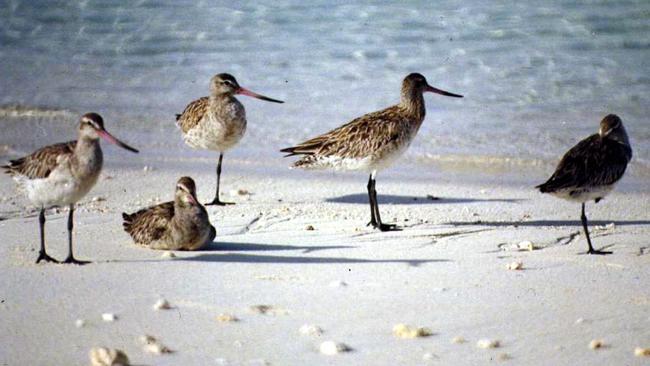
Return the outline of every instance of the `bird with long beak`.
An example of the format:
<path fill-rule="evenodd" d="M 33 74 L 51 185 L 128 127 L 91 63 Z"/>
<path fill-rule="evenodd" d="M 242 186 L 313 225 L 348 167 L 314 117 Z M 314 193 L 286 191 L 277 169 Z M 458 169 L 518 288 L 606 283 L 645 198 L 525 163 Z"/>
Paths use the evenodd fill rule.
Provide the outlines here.
<path fill-rule="evenodd" d="M 197 250 L 202 248 L 213 241 L 216 235 L 216 230 L 210 223 L 206 209 L 199 203 L 196 197 L 196 188 L 193 179 L 189 177 L 182 177 L 177 181 L 174 201 L 167 202 L 146 208 L 131 214 L 123 213 L 123 228 L 132 238 L 136 244 L 152 249 L 171 250 Z"/>
<path fill-rule="evenodd" d="M 59 263 L 46 253 L 44 229 L 45 221 L 45 210 L 52 207 L 69 206 L 68 227 L 68 256 L 62 263 L 85 264 L 89 261 L 81 261 L 74 258 L 72 241 L 74 205 L 87 194 L 96 183 L 101 171 L 103 163 L 103 156 L 99 141 L 100 137 L 109 142 L 137 154 L 137 150 L 114 137 L 105 129 L 102 117 L 95 113 L 87 113 L 81 117 L 78 133 L 78 140 L 46 146 L 24 157 L 14 160 L 2 167 L 6 173 L 11 175 L 25 191 L 30 202 L 40 208 L 39 220 L 40 228 L 40 247 L 39 256 L 36 262 L 45 261 Z"/>
<path fill-rule="evenodd" d="M 590 239 L 585 208 L 586 201 L 594 200 L 596 204 L 611 192 L 619 180 L 623 177 L 627 166 L 632 157 L 632 151 L 626 131 L 620 118 L 616 115 L 611 114 L 601 119 L 599 132 L 586 138 L 565 153 L 551 177 L 544 183 L 536 187 L 542 192 L 567 200 L 582 203 L 581 220 L 588 246 L 587 254 L 597 254 L 602 255 L 611 254 L 610 251 L 595 250 Z"/>
<path fill-rule="evenodd" d="M 377 172 L 388 167 L 405 152 L 416 135 L 425 117 L 426 112 L 423 93 L 430 92 L 450 97 L 462 98 L 462 96 L 432 87 L 421 74 L 413 73 L 405 77 L 402 83 L 400 103 L 382 110 L 364 115 L 338 128 L 289 148 L 282 149 L 288 156 L 301 155 L 300 159 L 293 164 L 294 167 L 312 169 L 332 168 L 338 170 L 358 170 L 370 173 L 367 187 L 371 213 L 370 225 L 382 231 L 397 230 L 397 225 L 383 223 L 379 212 L 375 182 Z"/>
<path fill-rule="evenodd" d="M 233 76 L 226 73 L 214 75 L 210 82 L 210 96 L 200 98 L 190 103 L 181 114 L 176 115 L 177 125 L 181 130 L 186 144 L 194 148 L 211 150 L 220 152 L 216 172 L 217 178 L 215 198 L 205 205 L 219 205 L 234 204 L 229 202 L 220 201 L 220 183 L 221 169 L 224 153 L 233 147 L 241 140 L 245 133 L 247 124 L 245 108 L 235 97 L 236 94 L 244 95 L 271 102 L 280 103 L 284 102 L 261 95 L 241 87 Z"/>

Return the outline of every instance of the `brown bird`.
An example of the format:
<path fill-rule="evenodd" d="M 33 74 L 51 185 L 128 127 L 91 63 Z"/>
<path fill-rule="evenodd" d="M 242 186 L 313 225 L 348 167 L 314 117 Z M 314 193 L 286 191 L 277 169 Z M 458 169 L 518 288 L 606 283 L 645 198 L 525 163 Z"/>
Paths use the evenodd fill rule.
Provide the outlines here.
<path fill-rule="evenodd" d="M 613 113 L 603 118 L 600 124 L 599 133 L 592 135 L 581 141 L 564 155 L 552 176 L 544 183 L 536 187 L 543 193 L 548 193 L 560 198 L 581 203 L 582 207 L 581 219 L 588 245 L 587 254 L 612 254 L 608 251 L 594 250 L 590 239 L 585 211 L 585 202 L 593 200 L 597 203 L 612 191 L 618 181 L 623 177 L 628 163 L 632 157 L 632 151 L 626 131 L 620 118 Z"/>
<path fill-rule="evenodd" d="M 233 147 L 240 141 L 245 132 L 247 123 L 244 106 L 233 96 L 237 94 L 245 95 L 272 102 L 279 103 L 285 102 L 255 93 L 240 86 L 233 76 L 226 73 L 214 75 L 210 82 L 211 93 L 209 97 L 203 97 L 190 103 L 181 114 L 176 114 L 177 124 L 182 132 L 185 143 L 191 147 L 216 151 L 220 153 L 216 171 L 217 177 L 216 193 L 213 201 L 205 205 L 219 205 L 234 204 L 229 202 L 222 202 L 219 197 L 221 168 L 224 152 Z"/>
<path fill-rule="evenodd" d="M 216 230 L 210 223 L 206 209 L 199 203 L 196 197 L 196 188 L 193 179 L 189 177 L 182 177 L 177 182 L 174 201 L 164 203 L 146 208 L 132 214 L 123 213 L 123 228 L 132 237 L 136 244 L 142 245 L 152 249 L 175 250 L 197 250 L 202 248 L 213 241 L 216 235 Z"/>
<path fill-rule="evenodd" d="M 137 153 L 138 151 L 115 138 L 105 130 L 102 117 L 95 113 L 88 113 L 81 117 L 78 140 L 47 146 L 40 149 L 25 157 L 11 161 L 8 165 L 1 167 L 9 174 L 24 188 L 31 203 L 40 208 L 39 220 L 40 228 L 40 251 L 36 264 L 42 260 L 58 263 L 58 261 L 46 254 L 44 230 L 46 208 L 69 205 L 68 228 L 68 234 L 69 254 L 63 263 L 85 264 L 90 262 L 76 260 L 73 255 L 72 239 L 74 204 L 84 197 L 96 183 L 103 165 L 103 156 L 99 141 L 100 137 L 127 150 Z"/>
<path fill-rule="evenodd" d="M 375 185 L 375 178 L 378 171 L 388 167 L 405 152 L 416 135 L 425 117 L 426 112 L 423 93 L 431 92 L 447 96 L 461 98 L 461 95 L 450 93 L 430 86 L 423 75 L 416 73 L 411 73 L 402 82 L 400 103 L 382 110 L 364 115 L 338 128 L 289 148 L 282 149 L 288 156 L 303 155 L 300 159 L 293 164 L 294 167 L 313 169 L 332 168 L 338 170 L 362 170 L 370 173 L 367 187 L 371 212 L 370 225 L 383 231 L 393 230 L 397 229 L 396 225 L 382 223 L 378 206 Z"/>

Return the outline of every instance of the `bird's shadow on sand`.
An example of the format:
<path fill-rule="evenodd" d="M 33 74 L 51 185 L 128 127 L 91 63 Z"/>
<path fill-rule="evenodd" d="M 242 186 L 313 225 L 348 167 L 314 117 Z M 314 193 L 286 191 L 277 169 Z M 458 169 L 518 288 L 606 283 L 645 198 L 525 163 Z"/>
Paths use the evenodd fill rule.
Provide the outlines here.
<path fill-rule="evenodd" d="M 517 226 L 542 227 L 551 226 L 578 226 L 582 227 L 582 222 L 579 220 L 537 220 L 535 221 L 485 221 L 463 222 L 449 222 L 445 224 L 456 226 L 492 226 L 496 227 Z M 612 223 L 616 226 L 645 225 L 650 225 L 650 220 L 640 220 L 618 221 L 590 220 L 589 219 L 588 224 L 590 227 L 595 226 L 604 226 Z"/>
<path fill-rule="evenodd" d="M 303 246 L 283 245 L 269 244 L 245 243 L 213 242 L 200 251 L 236 252 L 241 251 L 247 252 L 260 251 L 282 251 L 295 250 L 300 251 L 304 254 L 323 250 L 342 249 L 350 249 L 357 248 L 354 246 L 342 245 L 320 246 Z"/>
<path fill-rule="evenodd" d="M 452 204 L 465 203 L 488 202 L 494 202 L 515 203 L 523 201 L 525 199 L 500 199 L 496 198 L 492 199 L 466 198 L 423 196 L 386 195 L 378 194 L 378 200 L 379 204 L 404 204 L 408 205 L 429 204 Z M 368 195 L 360 193 L 340 196 L 326 199 L 326 202 L 340 203 L 368 204 Z"/>

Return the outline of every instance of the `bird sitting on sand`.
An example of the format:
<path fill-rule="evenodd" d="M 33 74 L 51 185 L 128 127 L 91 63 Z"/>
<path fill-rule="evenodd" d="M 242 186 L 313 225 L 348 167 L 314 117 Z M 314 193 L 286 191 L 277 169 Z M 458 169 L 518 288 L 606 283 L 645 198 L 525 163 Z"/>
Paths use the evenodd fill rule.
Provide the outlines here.
<path fill-rule="evenodd" d="M 96 183 L 101 171 L 103 163 L 103 156 L 99 141 L 100 137 L 127 150 L 137 153 L 138 151 L 115 138 L 105 130 L 102 117 L 95 113 L 89 113 L 82 116 L 78 131 L 78 140 L 46 146 L 22 158 L 10 161 L 8 165 L 3 166 L 7 174 L 11 174 L 21 187 L 25 189 L 28 199 L 35 205 L 40 208 L 39 220 L 40 228 L 40 247 L 39 256 L 36 262 L 44 261 L 60 263 L 46 253 L 44 229 L 45 221 L 45 209 L 52 207 L 69 206 L 69 214 L 67 223 L 69 252 L 63 263 L 85 264 L 90 262 L 75 259 L 73 255 L 72 240 L 74 205 L 86 195 Z"/>
<path fill-rule="evenodd" d="M 133 238 L 135 243 L 152 249 L 171 250 L 198 250 L 213 242 L 216 235 L 216 230 L 210 223 L 206 209 L 199 203 L 196 197 L 196 188 L 193 179 L 189 177 L 183 177 L 178 180 L 176 187 L 174 201 L 167 202 L 143 209 L 132 214 L 122 213 L 124 230 Z"/>
<path fill-rule="evenodd" d="M 415 72 L 405 77 L 402 83 L 400 103 L 382 110 L 364 115 L 338 128 L 289 148 L 282 149 L 288 156 L 301 155 L 303 156 L 292 165 L 295 167 L 311 169 L 333 168 L 339 170 L 358 170 L 370 173 L 367 187 L 371 212 L 371 220 L 369 224 L 382 231 L 398 230 L 395 224 L 383 224 L 379 212 L 375 182 L 377 172 L 388 167 L 405 152 L 416 135 L 425 117 L 426 110 L 423 96 L 423 92 L 431 92 L 451 97 L 463 97 L 429 86 L 424 76 Z"/>
<path fill-rule="evenodd" d="M 221 205 L 234 204 L 229 202 L 221 202 L 220 197 L 220 181 L 222 161 L 224 152 L 235 146 L 243 138 L 247 123 L 244 106 L 233 96 L 237 94 L 245 95 L 271 102 L 280 103 L 284 102 L 255 93 L 240 86 L 233 76 L 226 73 L 214 75 L 210 82 L 211 96 L 200 98 L 190 103 L 181 114 L 176 114 L 177 126 L 182 130 L 184 142 L 191 147 L 216 151 L 220 153 L 216 170 L 217 178 L 216 191 L 214 199 L 205 205 Z"/>
<path fill-rule="evenodd" d="M 590 239 L 585 211 L 585 202 L 593 200 L 597 203 L 612 191 L 616 184 L 623 176 L 627 166 L 632 157 L 632 151 L 626 131 L 620 118 L 613 113 L 603 118 L 600 124 L 599 133 L 592 135 L 581 141 L 567 152 L 561 160 L 552 176 L 544 183 L 536 187 L 543 193 L 549 193 L 557 197 L 582 204 L 582 210 L 581 219 L 588 245 L 587 254 L 611 254 L 610 251 L 594 250 Z"/>

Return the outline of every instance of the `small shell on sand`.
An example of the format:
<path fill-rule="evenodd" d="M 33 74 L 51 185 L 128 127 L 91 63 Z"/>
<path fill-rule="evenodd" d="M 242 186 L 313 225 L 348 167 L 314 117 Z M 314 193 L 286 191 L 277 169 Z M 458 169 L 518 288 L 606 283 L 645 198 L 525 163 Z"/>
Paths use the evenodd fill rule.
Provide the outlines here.
<path fill-rule="evenodd" d="M 650 348 L 648 348 L 636 347 L 634 351 L 634 355 L 638 357 L 650 357 Z"/>
<path fill-rule="evenodd" d="M 320 344 L 319 349 L 320 353 L 327 355 L 335 355 L 340 353 L 347 352 L 351 350 L 348 346 L 343 343 L 332 341 L 325 341 Z"/>
<path fill-rule="evenodd" d="M 94 196 L 91 201 L 94 202 L 101 202 L 106 201 L 106 198 L 101 196 Z"/>
<path fill-rule="evenodd" d="M 463 337 L 459 336 L 457 336 L 451 339 L 451 343 L 457 344 L 461 344 L 466 342 L 466 341 Z"/>
<path fill-rule="evenodd" d="M 129 360 L 127 356 L 123 351 L 115 349 L 111 349 L 103 347 L 94 347 L 89 351 L 90 362 L 91 366 L 126 366 L 130 365 Z"/>
<path fill-rule="evenodd" d="M 538 248 L 530 241 L 528 240 L 524 240 L 526 241 L 522 241 L 516 245 L 519 250 L 525 250 L 532 251 Z"/>
<path fill-rule="evenodd" d="M 305 228 L 306 231 L 314 231 L 315 229 L 313 225 L 307 225 Z"/>
<path fill-rule="evenodd" d="M 153 309 L 156 310 L 166 310 L 171 309 L 171 305 L 170 304 L 166 299 L 162 298 L 161 298 L 153 305 Z"/>
<path fill-rule="evenodd" d="M 522 270 L 523 268 L 523 263 L 520 261 L 516 261 L 508 264 L 506 268 L 509 270 Z"/>
<path fill-rule="evenodd" d="M 254 305 L 249 307 L 249 311 L 256 314 L 269 315 L 276 315 L 280 314 L 285 315 L 289 312 L 281 308 L 277 308 L 273 306 L 269 305 Z"/>
<path fill-rule="evenodd" d="M 174 252 L 170 251 L 164 251 L 161 256 L 161 258 L 175 258 L 176 256 Z"/>
<path fill-rule="evenodd" d="M 150 335 L 144 335 L 140 337 L 139 336 L 138 340 L 143 346 L 143 351 L 149 353 L 158 355 L 163 354 L 172 353 L 172 351 L 167 347 L 163 345 L 154 337 Z"/>
<path fill-rule="evenodd" d="M 86 325 L 86 321 L 82 319 L 77 319 L 75 322 L 75 326 L 78 328 L 82 328 Z"/>
<path fill-rule="evenodd" d="M 302 326 L 301 326 L 299 330 L 299 331 L 302 335 L 315 336 L 319 336 L 323 333 L 323 329 L 320 327 L 316 325 L 310 324 L 306 324 Z"/>
<path fill-rule="evenodd" d="M 102 316 L 102 320 L 106 322 L 113 322 L 117 320 L 117 316 L 115 314 L 111 313 L 103 313 Z"/>
<path fill-rule="evenodd" d="M 593 350 L 599 349 L 604 347 L 605 346 L 605 342 L 601 339 L 593 339 L 589 344 L 589 348 Z"/>
<path fill-rule="evenodd" d="M 240 320 L 235 316 L 236 315 L 226 313 L 222 313 L 217 316 L 216 319 L 219 322 L 236 322 Z"/>
<path fill-rule="evenodd" d="M 250 192 L 248 190 L 244 189 L 239 189 L 237 190 L 232 190 L 229 192 L 230 196 L 245 196 L 250 195 Z"/>
<path fill-rule="evenodd" d="M 422 358 L 425 361 L 429 361 L 438 359 L 439 357 L 433 353 L 429 352 L 428 352 L 424 354 Z"/>
<path fill-rule="evenodd" d="M 500 347 L 500 341 L 498 340 L 482 339 L 477 342 L 477 346 L 478 348 L 487 349 L 496 348 Z"/>
<path fill-rule="evenodd" d="M 395 337 L 406 339 L 410 339 L 431 336 L 432 332 L 428 328 L 418 327 L 412 327 L 408 325 L 404 324 L 398 324 L 393 327 L 393 333 Z"/>

